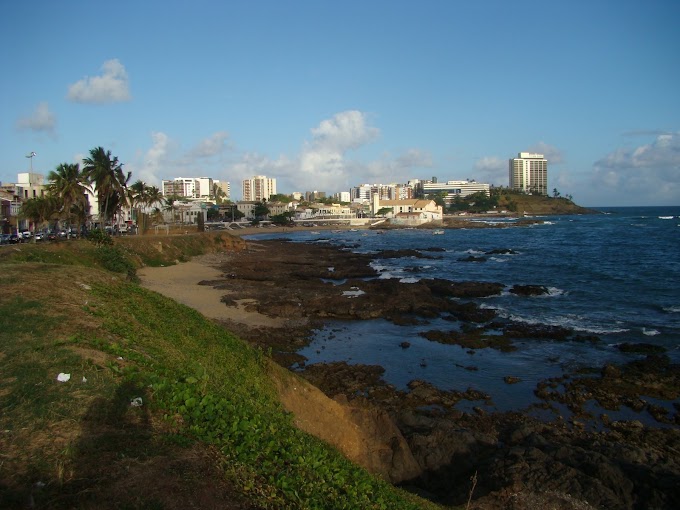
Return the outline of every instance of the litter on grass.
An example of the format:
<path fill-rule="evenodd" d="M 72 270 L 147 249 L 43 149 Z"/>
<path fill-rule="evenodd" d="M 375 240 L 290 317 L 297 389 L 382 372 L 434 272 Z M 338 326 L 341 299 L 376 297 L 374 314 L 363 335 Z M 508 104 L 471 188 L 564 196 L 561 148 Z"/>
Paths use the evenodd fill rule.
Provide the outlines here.
<path fill-rule="evenodd" d="M 66 382 L 70 380 L 71 375 L 66 373 L 59 373 L 57 377 L 57 381 L 62 382 Z"/>

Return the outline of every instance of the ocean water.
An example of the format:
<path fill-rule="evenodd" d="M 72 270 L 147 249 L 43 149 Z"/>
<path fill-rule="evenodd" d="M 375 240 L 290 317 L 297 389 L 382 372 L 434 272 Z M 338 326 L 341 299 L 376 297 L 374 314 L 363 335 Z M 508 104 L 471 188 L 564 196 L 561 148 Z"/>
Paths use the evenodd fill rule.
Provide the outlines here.
<path fill-rule="evenodd" d="M 490 281 L 506 285 L 525 284 L 543 285 L 550 289 L 550 295 L 537 297 L 518 297 L 506 291 L 499 296 L 477 300 L 483 307 L 493 308 L 502 317 L 529 323 L 565 326 L 601 338 L 599 344 L 529 340 L 516 342 L 517 350 L 508 354 L 492 349 L 470 350 L 429 341 L 418 334 L 431 329 L 451 330 L 456 326 L 439 318 L 421 326 L 397 326 L 383 320 L 329 322 L 324 329 L 317 331 L 313 342 L 299 352 L 311 363 L 341 361 L 384 366 L 384 380 L 402 390 L 413 379 L 425 380 L 443 389 L 465 390 L 469 387 L 489 394 L 491 401 L 469 403 L 498 411 L 522 409 L 538 401 L 532 392 L 539 381 L 589 367 L 600 367 L 606 362 L 623 363 L 642 357 L 637 354 L 622 354 L 615 346 L 623 342 L 656 344 L 665 347 L 673 362 L 680 362 L 680 207 L 625 208 L 601 208 L 599 214 L 537 217 L 541 222 L 531 227 L 445 230 L 444 235 L 433 235 L 431 231 L 410 229 L 383 231 L 308 231 L 292 234 L 262 234 L 250 238 L 288 238 L 297 242 L 322 242 L 351 247 L 355 252 L 372 253 L 382 249 L 413 249 L 444 248 L 444 252 L 424 252 L 434 259 L 408 258 L 380 259 L 374 263 L 382 278 L 397 278 L 406 285 L 418 279 L 435 277 L 459 281 Z M 502 380 L 506 375 L 521 378 L 521 383 L 509 385 Z M 511 255 L 488 255 L 492 250 L 513 250 Z M 471 255 L 486 258 L 485 262 L 462 261 Z M 407 350 L 398 346 L 403 340 L 412 344 Z M 510 222 L 499 218 L 485 221 Z"/>

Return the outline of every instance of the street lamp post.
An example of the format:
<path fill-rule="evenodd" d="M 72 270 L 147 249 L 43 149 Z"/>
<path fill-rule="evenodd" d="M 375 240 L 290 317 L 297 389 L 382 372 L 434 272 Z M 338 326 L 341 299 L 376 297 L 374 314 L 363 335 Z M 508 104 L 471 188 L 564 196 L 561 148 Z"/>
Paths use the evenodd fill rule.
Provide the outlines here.
<path fill-rule="evenodd" d="M 29 155 L 25 155 L 27 156 L 25 157 L 30 159 L 30 170 L 31 174 L 33 172 L 32 163 L 32 159 L 37 155 L 35 151 L 34 153 L 33 150 Z"/>

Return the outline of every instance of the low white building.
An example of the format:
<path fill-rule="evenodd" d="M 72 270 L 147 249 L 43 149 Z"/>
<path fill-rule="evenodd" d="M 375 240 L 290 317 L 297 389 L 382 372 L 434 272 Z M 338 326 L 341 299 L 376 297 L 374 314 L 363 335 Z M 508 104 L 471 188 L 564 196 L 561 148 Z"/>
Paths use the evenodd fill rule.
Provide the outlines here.
<path fill-rule="evenodd" d="M 482 183 L 472 180 L 452 180 L 445 183 L 426 182 L 421 185 L 425 196 L 434 194 L 445 193 L 444 199 L 447 204 L 451 204 L 456 197 L 463 197 L 471 195 L 475 193 L 482 192 L 489 196 L 490 194 L 490 185 L 487 183 Z"/>
<path fill-rule="evenodd" d="M 374 216 L 380 211 L 388 210 L 383 217 L 390 219 L 395 223 L 399 223 L 407 225 L 418 225 L 429 222 L 440 221 L 443 219 L 443 210 L 442 206 L 437 205 L 434 200 L 424 199 L 392 200 L 380 200 L 377 196 L 373 196 L 371 212 Z"/>

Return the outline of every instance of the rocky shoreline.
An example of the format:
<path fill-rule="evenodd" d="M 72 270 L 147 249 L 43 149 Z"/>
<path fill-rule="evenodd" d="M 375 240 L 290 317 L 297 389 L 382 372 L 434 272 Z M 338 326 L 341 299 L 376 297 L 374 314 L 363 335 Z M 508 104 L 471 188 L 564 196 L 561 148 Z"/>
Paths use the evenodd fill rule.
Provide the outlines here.
<path fill-rule="evenodd" d="M 680 395 L 680 369 L 661 352 L 649 352 L 646 358 L 623 366 L 605 365 L 590 373 L 571 374 L 541 382 L 534 391 L 541 403 L 536 407 L 569 409 L 568 419 L 538 420 L 523 412 L 489 413 L 477 408 L 466 414 L 455 407 L 462 400 L 484 400 L 486 396 L 472 390 L 442 391 L 423 381 L 412 380 L 407 391 L 401 391 L 382 381 L 382 367 L 337 363 L 308 365 L 297 352 L 309 342 L 311 331 L 327 320 L 360 320 L 383 318 L 400 325 L 439 316 L 462 325 L 459 333 L 430 330 L 423 335 L 431 341 L 456 344 L 471 350 L 489 348 L 512 351 L 516 339 L 595 342 L 599 339 L 562 328 L 537 325 L 522 325 L 497 319 L 492 310 L 479 308 L 474 299 L 499 293 L 504 283 L 461 282 L 433 279 L 403 286 L 396 280 L 369 280 L 377 274 L 369 264 L 373 257 L 318 244 L 306 244 L 275 241 L 247 241 L 248 249 L 231 255 L 222 268 L 222 277 L 200 282 L 221 292 L 223 303 L 229 308 L 236 307 L 281 321 L 276 327 L 222 320 L 228 329 L 266 351 L 282 366 L 293 368 L 333 399 L 365 407 L 377 407 L 387 412 L 405 438 L 420 469 L 419 477 L 402 482 L 406 487 L 448 505 L 466 504 L 474 481 L 472 509 L 529 508 L 551 504 L 550 508 L 680 508 L 680 410 L 676 404 L 674 413 L 654 402 L 677 400 Z M 593 414 L 591 403 L 596 401 L 601 408 L 615 410 L 622 406 L 651 414 L 658 426 L 643 425 L 639 420 L 613 421 L 605 413 Z M 541 286 L 516 286 L 509 290 L 523 296 L 545 292 Z M 421 250 L 415 253 L 383 253 L 387 256 L 437 257 L 436 251 Z M 348 300 L 343 294 L 360 287 L 363 292 Z M 644 344 L 625 347 L 644 351 Z M 506 384 L 517 382 L 508 374 Z M 394 348 L 409 349 L 405 343 Z"/>

